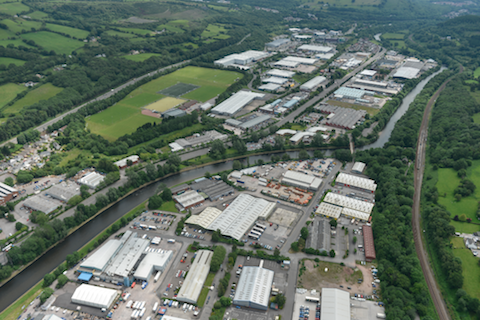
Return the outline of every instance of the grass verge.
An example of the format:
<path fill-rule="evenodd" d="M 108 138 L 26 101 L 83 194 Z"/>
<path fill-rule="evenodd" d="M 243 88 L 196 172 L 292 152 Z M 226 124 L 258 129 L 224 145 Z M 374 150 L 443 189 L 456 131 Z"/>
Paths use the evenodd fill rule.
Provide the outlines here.
<path fill-rule="evenodd" d="M 18 318 L 21 314 L 24 306 L 26 306 L 32 302 L 43 290 L 42 285 L 43 279 L 33 287 L 12 304 L 0 314 L 0 320 L 14 320 Z"/>
<path fill-rule="evenodd" d="M 198 307 L 203 307 L 206 299 L 210 290 L 209 291 L 209 287 L 212 285 L 215 275 L 215 273 L 209 273 L 205 282 L 205 284 L 199 296 L 197 304 Z"/>

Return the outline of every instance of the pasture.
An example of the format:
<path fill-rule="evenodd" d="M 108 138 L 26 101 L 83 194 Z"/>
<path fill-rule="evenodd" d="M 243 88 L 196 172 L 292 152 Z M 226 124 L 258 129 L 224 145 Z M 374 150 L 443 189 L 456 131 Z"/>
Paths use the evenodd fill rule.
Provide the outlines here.
<path fill-rule="evenodd" d="M 8 26 L 10 32 L 17 33 L 23 31 L 21 30 L 30 31 L 32 27 L 33 28 L 37 29 L 41 27 L 41 22 L 32 21 L 28 20 L 25 20 L 17 18 L 16 19 L 12 18 L 13 19 L 5 19 L 0 22 Z"/>
<path fill-rule="evenodd" d="M 474 123 L 479 124 L 480 124 L 480 113 L 477 113 L 473 115 L 473 117 Z"/>
<path fill-rule="evenodd" d="M 16 97 L 17 94 L 27 89 L 26 88 L 25 86 L 19 85 L 13 83 L 9 83 L 4 85 L 0 86 L 0 108 L 2 108 L 9 102 Z"/>
<path fill-rule="evenodd" d="M 12 40 L 8 40 L 4 39 L 6 40 L 0 40 L 0 46 L 2 46 L 6 47 L 10 44 L 11 44 L 16 47 L 23 46 L 29 48 L 33 48 L 35 47 L 25 44 L 22 40 L 18 39 Z"/>
<path fill-rule="evenodd" d="M 120 30 L 129 33 L 139 34 L 142 35 L 151 34 L 152 32 L 153 31 L 144 29 L 136 28 L 117 28 Z"/>
<path fill-rule="evenodd" d="M 35 11 L 33 12 L 28 14 L 32 19 L 36 19 L 40 20 L 44 19 L 48 17 L 48 14 L 40 11 Z"/>
<path fill-rule="evenodd" d="M 99 134 L 111 141 L 113 141 L 124 134 L 133 132 L 140 126 L 146 123 L 151 123 L 160 120 L 141 114 L 141 108 L 165 97 L 157 92 L 173 86 L 178 83 L 191 84 L 199 88 L 181 96 L 182 99 L 192 99 L 203 102 L 212 98 L 221 93 L 238 78 L 242 77 L 242 74 L 236 72 L 205 68 L 195 67 L 186 67 L 164 76 L 149 82 L 132 91 L 129 95 L 110 108 L 92 116 L 87 119 L 87 127 L 94 133 Z M 166 102 L 174 100 L 167 99 Z"/>
<path fill-rule="evenodd" d="M 154 53 L 140 53 L 142 54 L 132 55 L 128 55 L 122 56 L 126 59 L 137 62 L 141 62 L 146 60 L 153 56 L 160 56 L 160 54 Z"/>
<path fill-rule="evenodd" d="M 109 30 L 105 32 L 111 36 L 117 36 L 127 38 L 132 38 L 136 37 L 136 35 L 129 33 L 122 32 L 120 31 L 113 30 Z"/>
<path fill-rule="evenodd" d="M 83 42 L 65 37 L 55 33 L 44 31 L 39 32 L 31 33 L 21 35 L 21 38 L 28 40 L 33 40 L 37 45 L 41 45 L 44 49 L 48 51 L 52 50 L 59 54 L 69 54 L 76 49 L 83 46 Z"/>
<path fill-rule="evenodd" d="M 11 106 L 6 107 L 3 111 L 5 113 L 16 113 L 25 107 L 29 106 L 42 100 L 46 100 L 56 95 L 61 92 L 63 88 L 56 87 L 50 83 L 48 83 L 43 85 L 28 92 L 26 96 L 17 101 Z"/>
<path fill-rule="evenodd" d="M 472 251 L 466 248 L 464 244 L 463 239 L 459 237 L 454 237 L 450 240 L 453 246 L 453 252 L 454 256 L 460 258 L 462 262 L 462 271 L 464 279 L 463 288 L 468 294 L 476 298 L 480 298 L 480 286 L 477 284 L 480 280 L 480 269 L 478 266 L 478 258 L 472 255 Z"/>
<path fill-rule="evenodd" d="M 13 15 L 18 14 L 24 11 L 29 11 L 30 9 L 29 7 L 19 2 L 13 2 L 11 3 L 3 3 L 0 7 L 0 13 L 2 13 L 13 16 Z"/>
<path fill-rule="evenodd" d="M 46 26 L 49 29 L 53 31 L 63 33 L 79 39 L 84 39 L 88 36 L 89 32 L 84 30 L 79 29 L 55 24 L 47 23 Z"/>
<path fill-rule="evenodd" d="M 0 64 L 5 64 L 3 65 L 7 66 L 11 64 L 15 64 L 16 66 L 20 66 L 24 64 L 25 64 L 26 61 L 18 59 L 13 58 L 1 57 L 0 58 Z"/>
<path fill-rule="evenodd" d="M 480 77 L 480 67 L 478 67 L 474 72 L 474 77 L 476 78 Z"/>
<path fill-rule="evenodd" d="M 160 112 L 163 112 L 175 107 L 185 102 L 186 102 L 186 100 L 169 97 L 166 97 L 153 103 L 147 106 L 146 105 L 146 109 L 152 110 Z"/>
<path fill-rule="evenodd" d="M 227 30 L 220 24 L 209 24 L 206 29 L 202 32 L 201 37 L 207 39 L 228 39 L 230 36 L 226 34 Z"/>

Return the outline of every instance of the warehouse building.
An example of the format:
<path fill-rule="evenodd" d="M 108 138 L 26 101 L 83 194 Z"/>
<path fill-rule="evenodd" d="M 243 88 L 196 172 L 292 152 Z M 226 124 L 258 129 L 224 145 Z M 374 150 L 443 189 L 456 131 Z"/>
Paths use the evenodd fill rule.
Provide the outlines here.
<path fill-rule="evenodd" d="M 282 86 L 277 84 L 272 83 L 269 83 L 262 85 L 257 88 L 260 90 L 265 91 L 276 92 L 282 88 Z"/>
<path fill-rule="evenodd" d="M 307 143 L 307 144 L 311 142 L 311 140 L 315 134 L 315 133 L 310 132 L 306 131 L 308 132 L 298 132 L 292 136 L 289 140 L 291 144 L 296 145 L 297 145 L 301 142 Z"/>
<path fill-rule="evenodd" d="M 74 183 L 70 183 L 62 182 L 62 183 L 55 185 L 54 185 L 45 192 L 45 195 L 57 200 L 66 202 L 71 198 L 77 195 L 80 195 L 80 189 L 78 185 Z"/>
<path fill-rule="evenodd" d="M 221 59 L 214 61 L 214 65 L 219 65 L 223 67 L 236 67 L 238 66 L 243 67 L 251 63 L 255 62 L 264 58 L 268 56 L 267 52 L 251 50 L 245 52 L 236 54 L 232 54 L 225 57 Z"/>
<path fill-rule="evenodd" d="M 284 78 L 292 78 L 295 74 L 295 72 L 283 70 L 277 69 L 268 70 L 266 74 L 270 76 Z"/>
<path fill-rule="evenodd" d="M 205 131 L 203 134 L 195 134 L 189 137 L 177 139 L 174 143 L 180 146 L 181 150 L 188 148 L 193 148 L 202 144 L 206 144 L 215 140 L 219 140 L 224 141 L 228 139 L 228 135 L 219 133 L 215 130 Z M 176 147 L 177 151 L 180 147 Z"/>
<path fill-rule="evenodd" d="M 299 103 L 299 100 L 294 98 L 290 100 L 285 103 L 282 107 L 289 109 L 290 108 L 294 106 Z"/>
<path fill-rule="evenodd" d="M 205 194 L 210 200 L 214 201 L 222 197 L 234 194 L 234 188 L 223 181 L 218 180 L 205 179 L 191 184 L 192 189 Z"/>
<path fill-rule="evenodd" d="M 325 195 L 324 202 L 325 202 L 339 206 L 357 211 L 363 212 L 369 214 L 373 211 L 374 204 L 369 202 L 358 200 L 345 196 L 331 192 L 330 192 Z"/>
<path fill-rule="evenodd" d="M 288 68 L 295 68 L 300 65 L 300 62 L 296 61 L 291 61 L 281 60 L 274 63 L 274 66 Z"/>
<path fill-rule="evenodd" d="M 162 250 L 159 252 L 148 252 L 143 258 L 137 267 L 134 274 L 134 279 L 142 281 L 148 281 L 153 273 L 159 271 L 163 273 L 167 264 L 171 259 L 173 255 L 172 250 Z"/>
<path fill-rule="evenodd" d="M 213 108 L 211 112 L 217 114 L 221 115 L 230 116 L 230 117 L 234 115 L 251 102 L 255 99 L 261 99 L 266 95 L 262 94 L 248 91 L 239 91 L 232 96 L 221 103 L 214 108 Z"/>
<path fill-rule="evenodd" d="M 272 83 L 280 85 L 282 85 L 288 82 L 288 79 L 279 77 L 270 77 L 263 79 L 262 82 L 267 83 Z"/>
<path fill-rule="evenodd" d="M 18 190 L 5 184 L 5 183 L 0 182 L 0 205 L 1 205 L 5 206 L 6 202 L 17 197 L 18 195 Z"/>
<path fill-rule="evenodd" d="M 268 311 L 269 300 L 274 278 L 274 271 L 263 268 L 263 260 L 262 260 L 259 267 L 249 266 L 244 266 L 241 274 L 233 301 L 233 304 L 240 306 L 248 307 Z"/>
<path fill-rule="evenodd" d="M 96 172 L 91 172 L 86 175 L 78 180 L 77 182 L 83 185 L 85 185 L 92 189 L 94 189 L 103 181 L 105 177 L 102 175 Z"/>
<path fill-rule="evenodd" d="M 204 197 L 200 195 L 197 191 L 193 190 L 189 190 L 182 194 L 174 196 L 173 198 L 175 202 L 176 202 L 182 206 L 184 210 L 188 210 L 188 209 L 204 202 L 205 201 Z"/>
<path fill-rule="evenodd" d="M 291 44 L 291 41 L 288 39 L 278 39 L 271 42 L 265 44 L 265 50 L 268 51 L 283 51 L 287 49 Z"/>
<path fill-rule="evenodd" d="M 348 187 L 352 187 L 360 190 L 366 192 L 374 193 L 377 187 L 374 180 L 351 175 L 345 173 L 341 173 L 337 176 L 336 181 L 336 183 L 342 186 Z"/>
<path fill-rule="evenodd" d="M 417 77 L 420 71 L 420 69 L 409 67 L 400 67 L 395 73 L 393 76 L 393 78 L 407 79 L 412 79 Z"/>
<path fill-rule="evenodd" d="M 186 184 L 182 184 L 175 187 L 173 187 L 170 189 L 173 195 L 178 195 L 176 194 L 183 193 L 185 191 L 190 190 L 190 186 Z"/>
<path fill-rule="evenodd" d="M 174 108 L 167 110 L 166 112 L 162 113 L 162 117 L 165 118 L 177 118 L 182 117 L 188 114 L 183 110 L 178 109 Z"/>
<path fill-rule="evenodd" d="M 317 76 L 310 80 L 300 86 L 300 90 L 305 91 L 313 91 L 317 89 L 322 83 L 326 82 L 326 77 L 321 76 Z"/>
<path fill-rule="evenodd" d="M 358 174 L 362 174 L 365 169 L 366 165 L 365 163 L 361 162 L 355 162 L 353 166 L 351 171 Z"/>
<path fill-rule="evenodd" d="M 33 196 L 28 198 L 23 202 L 23 206 L 32 210 L 33 211 L 39 211 L 44 213 L 48 215 L 56 209 L 61 205 L 61 203 L 56 201 L 45 198 L 41 195 L 35 195 Z"/>
<path fill-rule="evenodd" d="M 284 173 L 281 183 L 289 185 L 296 187 L 313 191 L 317 191 L 320 187 L 322 183 L 322 179 L 313 176 L 298 172 L 289 170 Z"/>
<path fill-rule="evenodd" d="M 350 296 L 349 292 L 333 288 L 322 288 L 321 301 L 321 314 L 320 319 L 337 320 L 351 320 L 350 303 Z"/>
<path fill-rule="evenodd" d="M 304 45 L 300 45 L 302 46 L 298 47 L 298 50 L 306 51 L 310 51 L 320 53 L 329 53 L 333 51 L 334 49 L 331 47 L 326 46 L 310 45 L 306 44 Z"/>
<path fill-rule="evenodd" d="M 366 95 L 372 96 L 375 94 L 374 92 L 360 89 L 349 88 L 345 87 L 340 87 L 342 88 L 337 89 L 334 93 L 335 98 L 344 99 L 349 99 L 354 100 L 361 99 Z"/>
<path fill-rule="evenodd" d="M 326 217 L 332 218 L 336 220 L 339 218 L 342 212 L 342 207 L 325 202 L 321 202 L 316 210 L 316 214 Z"/>
<path fill-rule="evenodd" d="M 112 305 L 116 298 L 119 293 L 117 290 L 100 287 L 95 286 L 86 284 L 82 284 L 76 289 L 71 298 L 72 303 L 74 303 L 102 309 L 102 308 L 109 309 Z"/>
<path fill-rule="evenodd" d="M 365 119 L 366 111 L 364 110 L 357 110 L 346 108 L 336 107 L 336 112 L 330 114 L 327 118 L 326 125 L 339 128 L 344 129 L 350 130 L 355 128 L 357 124 Z"/>
<path fill-rule="evenodd" d="M 362 76 L 367 78 L 371 78 L 370 79 L 374 77 L 377 73 L 377 71 L 373 70 L 364 70 L 359 74 Z"/>
<path fill-rule="evenodd" d="M 252 119 L 242 123 L 239 127 L 243 129 L 244 130 L 255 130 L 259 129 L 265 125 L 271 118 L 269 115 L 261 115 Z"/>
<path fill-rule="evenodd" d="M 127 157 L 114 163 L 119 169 L 123 169 L 127 167 L 128 162 L 131 162 L 131 165 L 134 165 L 138 163 L 139 161 L 139 156 L 137 155 L 134 155 Z"/>
<path fill-rule="evenodd" d="M 222 211 L 214 207 L 206 207 L 200 214 L 196 215 L 191 215 L 185 222 L 190 225 L 194 225 L 202 227 L 204 229 L 208 229 L 209 225 L 211 224 L 221 215 Z"/>
<path fill-rule="evenodd" d="M 371 226 L 363 226 L 363 236 L 364 240 L 365 256 L 366 261 L 372 261 L 376 259 L 376 254 L 374 245 L 374 241 L 373 234 Z"/>
<path fill-rule="evenodd" d="M 294 135 L 298 132 L 296 130 L 288 129 L 281 129 L 276 132 L 276 135 L 282 136 L 289 135 Z"/>
<path fill-rule="evenodd" d="M 293 56 L 289 56 L 287 57 L 282 59 L 281 61 L 294 62 L 298 62 L 296 63 L 307 65 L 311 65 L 315 64 L 318 60 L 319 59 L 310 58 L 306 58 Z"/>
<path fill-rule="evenodd" d="M 185 280 L 177 295 L 176 299 L 183 302 L 187 303 L 196 304 L 199 296 L 203 288 L 206 279 L 210 269 L 210 264 L 212 259 L 213 253 L 212 251 L 204 250 L 200 250 L 196 252 L 196 257 L 192 264 Z"/>
<path fill-rule="evenodd" d="M 80 270 L 85 271 L 93 273 L 98 272 L 103 272 L 116 255 L 123 245 L 123 241 L 116 239 L 109 240 L 80 264 Z"/>

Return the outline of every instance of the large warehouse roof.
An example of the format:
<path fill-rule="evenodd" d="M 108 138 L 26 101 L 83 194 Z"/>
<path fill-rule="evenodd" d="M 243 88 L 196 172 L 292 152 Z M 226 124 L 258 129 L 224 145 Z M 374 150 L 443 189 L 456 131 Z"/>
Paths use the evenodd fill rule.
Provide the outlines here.
<path fill-rule="evenodd" d="M 288 43 L 291 41 L 288 39 L 277 39 L 273 41 L 265 44 L 265 46 L 273 48 L 281 47 L 280 46 Z"/>
<path fill-rule="evenodd" d="M 363 235 L 364 239 L 365 257 L 368 262 L 369 261 L 374 260 L 376 257 L 375 249 L 374 244 L 374 240 L 371 226 L 363 226 Z"/>
<path fill-rule="evenodd" d="M 282 70 L 278 69 L 271 69 L 273 70 L 269 70 L 266 74 L 272 76 L 279 77 L 290 78 L 294 76 L 295 74 L 295 72 Z"/>
<path fill-rule="evenodd" d="M 204 284 L 210 269 L 210 264 L 212 259 L 213 253 L 212 251 L 204 250 L 199 250 L 194 261 L 191 266 L 183 285 L 178 293 L 177 298 L 178 301 L 182 301 L 188 303 L 196 304 L 199 296 Z"/>
<path fill-rule="evenodd" d="M 301 46 L 297 49 L 301 50 L 312 51 L 318 52 L 325 53 L 331 52 L 334 49 L 331 47 L 326 46 L 310 45 L 306 44 Z"/>
<path fill-rule="evenodd" d="M 276 91 L 281 88 L 281 86 L 273 83 L 268 83 L 263 85 L 257 88 L 260 90 L 269 91 Z"/>
<path fill-rule="evenodd" d="M 240 279 L 238 283 L 237 290 L 232 303 L 236 304 L 256 308 L 267 310 L 268 307 L 271 289 L 274 277 L 274 272 L 271 270 L 265 269 L 261 267 L 245 266 L 242 271 Z"/>
<path fill-rule="evenodd" d="M 271 76 L 273 77 L 269 77 L 262 80 L 263 82 L 268 83 L 280 84 L 281 85 L 289 81 L 287 80 L 289 79 L 279 77 Z"/>
<path fill-rule="evenodd" d="M 330 192 L 325 195 L 324 201 L 329 203 L 359 211 L 364 212 L 370 214 L 375 204 L 369 202 L 363 201 L 358 200 L 331 192 Z"/>
<path fill-rule="evenodd" d="M 71 298 L 71 301 L 74 303 L 85 305 L 92 307 L 103 308 L 109 308 L 115 299 L 118 293 L 117 290 L 99 287 L 86 284 L 82 284 L 76 289 Z"/>
<path fill-rule="evenodd" d="M 105 177 L 96 172 L 90 172 L 90 173 L 78 180 L 78 183 L 86 185 L 91 188 L 93 189 L 97 187 L 104 179 Z"/>
<path fill-rule="evenodd" d="M 80 267 L 88 269 L 103 271 L 106 267 L 108 263 L 118 250 L 121 245 L 121 240 L 113 239 L 108 241 L 103 245 L 83 262 Z"/>
<path fill-rule="evenodd" d="M 214 61 L 215 64 L 219 64 L 225 66 L 233 65 L 236 64 L 243 65 L 256 61 L 265 57 L 269 54 L 268 53 L 261 51 L 250 50 L 241 53 L 233 54 L 224 57 L 224 58 Z"/>
<path fill-rule="evenodd" d="M 347 292 L 342 290 L 331 288 L 322 288 L 321 303 L 321 319 L 336 320 L 350 320 L 351 315 L 350 312 L 350 294 Z"/>
<path fill-rule="evenodd" d="M 286 67 L 293 68 L 297 67 L 300 63 L 301 62 L 295 61 L 291 61 L 281 60 L 274 63 L 275 66 Z"/>
<path fill-rule="evenodd" d="M 400 67 L 393 76 L 395 78 L 413 79 L 414 78 L 417 76 L 420 71 L 420 70 L 415 68 L 409 67 Z"/>
<path fill-rule="evenodd" d="M 315 177 L 311 175 L 308 175 L 294 171 L 288 170 L 290 171 L 285 172 L 284 176 L 282 180 L 282 183 L 284 183 L 303 188 L 317 190 L 321 186 L 322 180 L 322 179 Z M 312 133 L 308 134 L 312 135 Z"/>
<path fill-rule="evenodd" d="M 151 252 L 147 253 L 143 260 L 141 261 L 134 274 L 134 278 L 147 281 L 150 276 L 154 270 L 157 271 L 164 271 L 167 264 L 170 260 L 172 256 L 172 250 L 164 250 L 160 253 L 156 252 Z"/>
<path fill-rule="evenodd" d="M 318 76 L 308 81 L 302 85 L 300 87 L 301 90 L 311 90 L 327 80 L 326 77 L 320 76 Z"/>
<path fill-rule="evenodd" d="M 316 211 L 316 213 L 322 215 L 336 219 L 338 219 L 340 216 L 342 212 L 342 207 L 341 207 L 324 202 L 321 202 L 318 207 Z"/>
<path fill-rule="evenodd" d="M 147 239 L 137 238 L 134 233 L 125 243 L 112 262 L 105 273 L 124 277 L 128 277 L 141 255 L 141 254 L 145 252 L 146 247 L 149 246 L 150 241 Z"/>
<path fill-rule="evenodd" d="M 75 183 L 71 183 L 61 182 L 61 183 L 53 186 L 44 193 L 49 196 L 50 196 L 55 199 L 62 201 L 67 201 L 71 198 L 77 195 L 80 195 L 80 187 Z"/>
<path fill-rule="evenodd" d="M 281 60 L 286 61 L 297 62 L 303 64 L 310 64 L 310 65 L 315 63 L 319 60 L 317 59 L 309 58 L 297 57 L 293 56 L 289 56 Z"/>
<path fill-rule="evenodd" d="M 342 214 L 343 214 L 349 218 L 353 218 L 365 221 L 368 221 L 370 214 L 356 210 L 344 207 L 342 210 Z"/>
<path fill-rule="evenodd" d="M 335 91 L 334 94 L 336 96 L 342 96 L 346 98 L 355 99 L 360 99 L 367 93 L 365 90 L 350 88 L 345 87 L 341 87 Z"/>
<path fill-rule="evenodd" d="M 239 111 L 253 100 L 258 98 L 262 98 L 266 95 L 262 94 L 248 91 L 239 91 L 229 98 L 218 105 L 212 109 L 212 112 L 220 114 L 228 115 L 232 116 Z"/>
<path fill-rule="evenodd" d="M 189 207 L 205 200 L 197 191 L 193 190 L 189 190 L 184 193 L 183 194 L 174 196 L 174 200 L 185 208 Z"/>
<path fill-rule="evenodd" d="M 214 207 L 207 207 L 198 215 L 191 215 L 186 221 L 187 224 L 197 225 L 203 228 L 208 229 L 208 226 L 213 223 L 213 222 L 222 212 L 222 211 Z"/>
<path fill-rule="evenodd" d="M 239 126 L 244 129 L 248 129 L 267 121 L 271 119 L 272 118 L 268 115 L 261 115 L 248 121 L 244 122 Z"/>
<path fill-rule="evenodd" d="M 374 180 L 360 177 L 344 173 L 341 173 L 337 176 L 336 181 L 337 183 L 341 183 L 345 185 L 351 186 L 370 191 L 375 191 L 377 187 Z"/>
<path fill-rule="evenodd" d="M 222 234 L 240 240 L 242 237 L 259 217 L 266 219 L 271 213 L 275 207 L 275 203 L 260 198 L 256 198 L 247 194 L 240 194 L 229 206 L 228 208 L 223 211 L 221 215 L 217 217 L 213 223 L 209 225 L 208 230 L 220 230 Z"/>

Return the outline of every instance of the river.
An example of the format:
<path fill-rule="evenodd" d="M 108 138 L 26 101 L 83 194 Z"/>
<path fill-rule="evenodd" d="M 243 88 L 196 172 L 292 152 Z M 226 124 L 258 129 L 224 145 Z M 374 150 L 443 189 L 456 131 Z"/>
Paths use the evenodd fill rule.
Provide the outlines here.
<path fill-rule="evenodd" d="M 164 183 L 170 187 L 202 176 L 207 172 L 214 173 L 231 169 L 234 161 L 229 161 L 219 164 L 211 165 L 178 174 L 167 178 L 157 183 L 152 184 L 130 195 L 96 217 L 73 233 L 62 242 L 52 249 L 23 271 L 0 288 L 0 310 L 2 311 L 42 279 L 45 274 L 55 269 L 59 264 L 63 262 L 68 254 L 78 250 L 119 218 L 152 196 L 160 183 Z M 402 104 L 394 114 L 385 128 L 381 133 L 378 140 L 372 144 L 358 149 L 363 150 L 382 147 L 388 140 L 395 124 L 408 109 L 409 105 L 423 88 L 429 80 L 444 69 L 444 68 L 423 80 L 405 97 Z M 272 155 L 261 155 L 248 157 L 248 162 L 252 165 L 261 158 L 264 162 L 270 161 Z M 298 158 L 298 152 L 286 152 L 293 158 Z M 331 149 L 324 152 L 327 156 L 332 154 Z M 247 165 L 247 160 L 243 159 L 243 164 Z M 314 152 L 309 152 L 312 156 Z"/>

